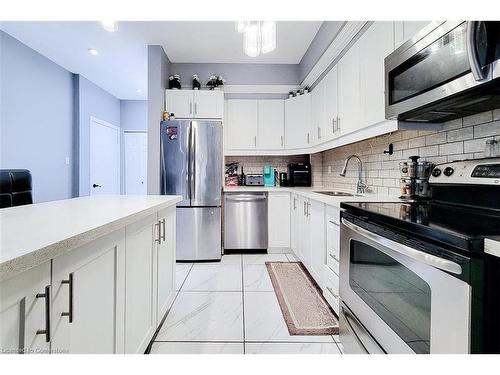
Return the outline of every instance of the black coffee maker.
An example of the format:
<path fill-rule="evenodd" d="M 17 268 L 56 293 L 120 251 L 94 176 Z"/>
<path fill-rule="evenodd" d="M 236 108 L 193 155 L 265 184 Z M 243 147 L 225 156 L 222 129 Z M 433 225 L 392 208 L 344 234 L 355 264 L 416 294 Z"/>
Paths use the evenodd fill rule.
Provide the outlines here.
<path fill-rule="evenodd" d="M 288 181 L 288 176 L 286 172 L 280 172 L 279 175 L 279 185 L 282 186 L 288 186 L 289 182 Z"/>

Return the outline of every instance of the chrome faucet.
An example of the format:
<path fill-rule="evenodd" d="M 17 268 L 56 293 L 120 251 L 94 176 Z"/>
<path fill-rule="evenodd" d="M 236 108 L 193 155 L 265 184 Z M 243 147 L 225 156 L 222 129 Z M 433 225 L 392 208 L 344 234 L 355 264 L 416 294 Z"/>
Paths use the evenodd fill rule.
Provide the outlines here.
<path fill-rule="evenodd" d="M 349 161 L 353 158 L 357 158 L 358 160 L 358 174 L 357 189 L 356 191 L 358 194 L 365 193 L 367 186 L 366 184 L 362 182 L 362 175 L 363 167 L 361 159 L 357 155 L 353 154 L 346 159 L 344 166 L 340 174 L 340 176 L 345 177 L 346 175 L 347 168 Z"/>

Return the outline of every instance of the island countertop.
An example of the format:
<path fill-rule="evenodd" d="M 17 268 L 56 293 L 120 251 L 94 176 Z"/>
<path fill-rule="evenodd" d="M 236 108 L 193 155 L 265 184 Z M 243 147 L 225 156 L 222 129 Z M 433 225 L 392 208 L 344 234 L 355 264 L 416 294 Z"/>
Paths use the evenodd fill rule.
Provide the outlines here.
<path fill-rule="evenodd" d="M 71 250 L 128 225 L 160 210 L 175 205 L 182 200 L 180 196 L 165 196 L 151 195 L 147 196 L 107 195 L 84 197 L 0 209 L 0 281 L 4 280 L 63 254 Z"/>

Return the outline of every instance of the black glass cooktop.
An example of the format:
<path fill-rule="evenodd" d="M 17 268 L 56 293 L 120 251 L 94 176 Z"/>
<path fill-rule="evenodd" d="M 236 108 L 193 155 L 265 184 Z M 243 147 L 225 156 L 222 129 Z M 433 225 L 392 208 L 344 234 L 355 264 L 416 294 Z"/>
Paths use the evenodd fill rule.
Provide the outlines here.
<path fill-rule="evenodd" d="M 342 203 L 341 207 L 354 214 L 357 218 L 392 228 L 409 236 L 421 238 L 450 245 L 464 251 L 483 251 L 485 237 L 500 235 L 500 210 L 492 210 L 430 202 L 392 203 Z"/>

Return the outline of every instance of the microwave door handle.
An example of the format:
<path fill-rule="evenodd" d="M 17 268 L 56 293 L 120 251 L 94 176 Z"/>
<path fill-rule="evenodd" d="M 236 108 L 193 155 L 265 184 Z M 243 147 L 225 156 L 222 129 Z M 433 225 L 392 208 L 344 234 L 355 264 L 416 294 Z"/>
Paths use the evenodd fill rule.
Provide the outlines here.
<path fill-rule="evenodd" d="M 467 54 L 470 68 L 475 80 L 478 81 L 485 80 L 486 76 L 480 65 L 477 54 L 476 46 L 475 41 L 475 32 L 476 26 L 479 21 L 467 21 L 466 30 L 466 38 Z"/>
<path fill-rule="evenodd" d="M 407 256 L 417 261 L 438 269 L 440 269 L 454 274 L 461 275 L 462 273 L 462 267 L 458 264 L 449 260 L 426 253 L 412 248 L 379 235 L 371 232 L 342 218 L 342 224 L 346 226 L 346 227 L 360 235 L 389 248 L 394 251 Z"/>

